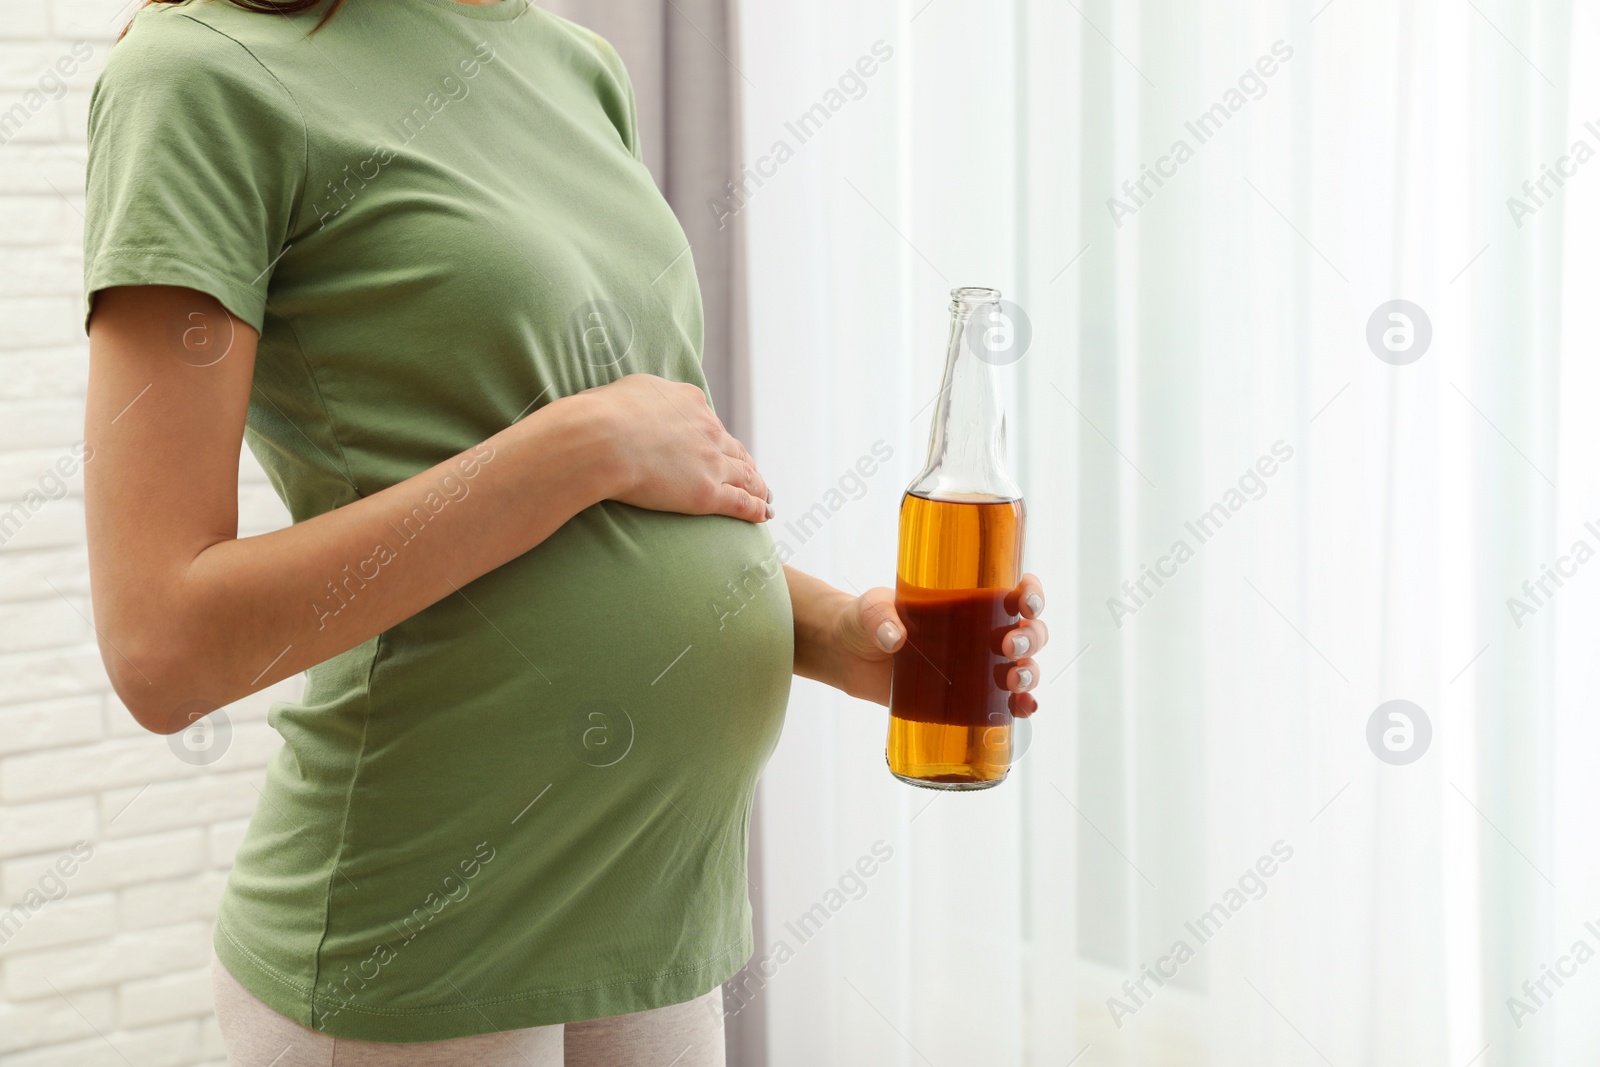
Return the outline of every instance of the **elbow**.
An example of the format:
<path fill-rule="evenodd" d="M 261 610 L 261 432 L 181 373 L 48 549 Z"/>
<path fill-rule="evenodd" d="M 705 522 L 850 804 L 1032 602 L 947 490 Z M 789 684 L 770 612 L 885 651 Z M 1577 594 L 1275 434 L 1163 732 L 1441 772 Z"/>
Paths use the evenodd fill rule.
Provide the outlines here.
<path fill-rule="evenodd" d="M 102 655 L 113 690 L 123 706 L 140 726 L 153 733 L 165 735 L 179 732 L 185 725 L 175 713 L 175 704 L 167 687 L 158 685 L 148 672 L 113 650 Z"/>
<path fill-rule="evenodd" d="M 129 705 L 126 697 L 122 697 L 124 704 L 136 722 L 142 727 L 152 733 L 165 736 L 179 733 L 187 724 L 165 710 L 138 705 Z"/>
<path fill-rule="evenodd" d="M 161 634 L 152 634 L 150 640 L 141 641 L 128 634 L 112 640 L 102 635 L 100 641 L 102 659 L 114 692 L 122 704 L 141 727 L 156 734 L 168 735 L 180 732 L 202 715 L 221 706 L 215 702 L 207 703 L 199 696 L 206 686 L 200 672 L 193 670 L 187 656 L 173 650 L 182 646 L 165 641 Z"/>

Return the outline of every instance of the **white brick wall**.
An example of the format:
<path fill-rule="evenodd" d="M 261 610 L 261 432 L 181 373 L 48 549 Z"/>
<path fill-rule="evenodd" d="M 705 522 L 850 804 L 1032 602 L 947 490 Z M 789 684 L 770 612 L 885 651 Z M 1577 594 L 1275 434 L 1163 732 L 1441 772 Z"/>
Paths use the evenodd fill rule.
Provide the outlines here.
<path fill-rule="evenodd" d="M 208 967 L 212 922 L 229 866 L 255 803 L 263 766 L 279 742 L 264 720 L 268 705 L 297 691 L 297 680 L 228 708 L 234 734 L 228 752 L 212 766 L 194 767 L 176 758 L 166 740 L 139 730 L 109 690 L 90 627 L 80 475 L 65 498 L 47 504 L 0 551 L 0 942 L 0 1064 L 10 1067 L 176 1067 L 222 1062 L 223 1052 L 212 1016 Z M 84 129 L 90 87 L 119 25 L 131 10 L 127 0 L 5 0 L 0 27 L 0 117 L 20 102 L 50 66 L 82 39 L 95 55 L 68 83 L 64 98 L 45 101 L 0 147 L 0 514 L 11 507 L 80 437 L 88 355 L 80 323 Z M 261 532 L 289 521 L 260 471 L 246 454 L 241 479 L 243 534 Z M 50 873 L 78 841 L 94 849 L 69 878 Z"/>

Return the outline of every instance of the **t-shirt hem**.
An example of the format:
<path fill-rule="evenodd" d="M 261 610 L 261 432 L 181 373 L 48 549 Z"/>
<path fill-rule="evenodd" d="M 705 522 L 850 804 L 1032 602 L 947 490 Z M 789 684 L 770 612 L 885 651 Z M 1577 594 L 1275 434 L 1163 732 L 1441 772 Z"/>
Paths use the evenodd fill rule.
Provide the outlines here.
<path fill-rule="evenodd" d="M 444 1040 L 628 1014 L 692 1001 L 730 980 L 754 953 L 753 937 L 747 932 L 709 957 L 649 974 L 600 979 L 563 989 L 503 994 L 481 1000 L 414 1009 L 363 1009 L 348 1007 L 315 1020 L 310 989 L 277 971 L 235 939 L 218 920 L 214 942 L 215 951 L 222 964 L 239 983 L 273 1010 L 296 1022 L 329 1035 L 354 1040 L 406 1043 Z"/>
<path fill-rule="evenodd" d="M 263 326 L 266 299 L 264 293 L 164 251 L 132 248 L 104 250 L 94 256 L 86 268 L 84 290 L 84 325 L 86 332 L 95 294 L 102 289 L 119 286 L 164 285 L 193 289 L 214 297 L 233 315 L 260 333 Z"/>

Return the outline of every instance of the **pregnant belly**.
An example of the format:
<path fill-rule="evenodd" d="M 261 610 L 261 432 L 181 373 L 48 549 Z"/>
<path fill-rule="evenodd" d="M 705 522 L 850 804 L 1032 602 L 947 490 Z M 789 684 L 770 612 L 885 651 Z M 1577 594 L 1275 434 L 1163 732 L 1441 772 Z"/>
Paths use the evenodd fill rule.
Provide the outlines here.
<path fill-rule="evenodd" d="M 404 977 L 469 967 L 457 982 L 504 989 L 539 988 L 572 976 L 543 973 L 563 960 L 584 962 L 597 981 L 626 972 L 628 959 L 677 961 L 681 945 L 707 955 L 744 937 L 744 851 L 751 792 L 781 730 L 792 668 L 792 614 L 784 578 L 766 529 L 734 520 L 666 515 L 610 503 L 583 512 L 548 541 L 372 641 L 312 671 L 304 700 L 274 709 L 273 720 L 285 737 L 230 883 L 223 927 L 302 982 L 364 966 L 401 921 L 475 857 L 496 856 L 472 885 L 470 903 L 450 906 L 384 970 L 383 998 L 398 1006 L 433 995 Z"/>

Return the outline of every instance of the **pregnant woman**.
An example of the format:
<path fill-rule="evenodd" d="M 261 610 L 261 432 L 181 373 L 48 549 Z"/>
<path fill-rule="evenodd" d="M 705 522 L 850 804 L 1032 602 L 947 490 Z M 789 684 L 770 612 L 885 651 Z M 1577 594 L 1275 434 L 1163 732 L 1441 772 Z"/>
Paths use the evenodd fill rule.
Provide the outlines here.
<path fill-rule="evenodd" d="M 91 102 L 85 283 L 90 347 L 86 492 L 95 613 L 106 667 L 121 701 L 148 730 L 175 734 L 226 703 L 305 671 L 304 697 L 270 713 L 282 738 L 216 918 L 217 1017 L 233 1064 L 717 1065 L 723 1059 L 717 988 L 753 954 L 745 852 L 753 789 L 779 733 L 793 672 L 886 704 L 892 651 L 904 641 L 889 589 L 854 597 L 781 565 L 765 526 L 772 496 L 748 454 L 711 412 L 701 371 L 702 308 L 686 238 L 640 160 L 631 92 L 619 58 L 601 38 L 519 0 L 348 0 L 334 10 L 293 0 L 193 0 L 144 8 L 112 51 Z M 240 539 L 235 484 L 245 438 L 294 517 L 291 528 Z M 1025 620 L 1003 638 L 1015 710 L 1031 713 L 1043 596 L 1031 576 L 1012 595 Z"/>

